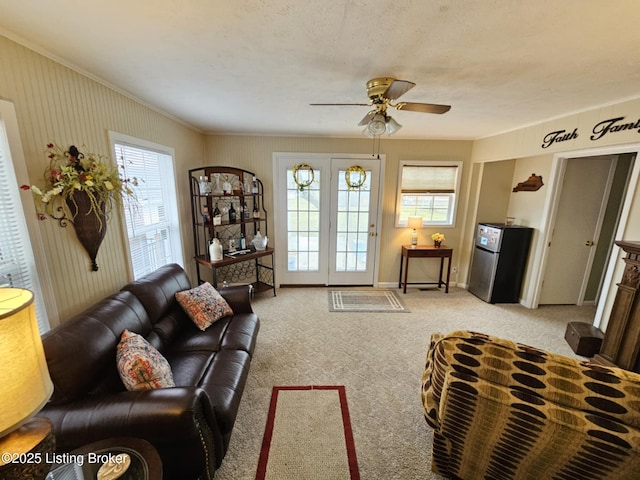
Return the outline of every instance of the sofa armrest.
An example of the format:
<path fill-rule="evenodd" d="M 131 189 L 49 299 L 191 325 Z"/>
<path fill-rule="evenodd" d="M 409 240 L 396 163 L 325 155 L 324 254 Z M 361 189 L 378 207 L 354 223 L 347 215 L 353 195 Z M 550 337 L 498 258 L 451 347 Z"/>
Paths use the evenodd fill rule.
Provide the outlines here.
<path fill-rule="evenodd" d="M 218 291 L 231 307 L 234 313 L 254 313 L 252 306 L 252 301 L 254 294 L 253 286 L 251 284 L 247 285 L 237 285 L 225 287 L 220 287 Z"/>
<path fill-rule="evenodd" d="M 223 448 L 223 437 L 219 430 L 209 398 L 205 391 L 197 387 L 175 387 L 146 391 L 128 391 L 105 395 L 86 397 L 79 401 L 57 405 L 47 405 L 38 415 L 51 419 L 58 451 L 70 451 L 84 445 L 108 438 L 128 436 L 142 438 L 153 444 L 161 455 L 165 471 L 186 471 L 181 463 L 186 461 L 195 474 L 212 479 Z"/>
<path fill-rule="evenodd" d="M 56 405 L 46 405 L 39 415 L 48 417 L 53 421 L 55 434 L 65 446 L 68 438 L 73 443 L 78 445 L 111 436 L 139 436 L 143 433 L 151 439 L 170 438 L 177 440 L 199 434 L 193 420 L 197 412 L 204 412 L 205 417 L 214 415 L 208 396 L 202 389 L 195 387 L 175 387 L 144 391 L 126 391 L 109 395 L 89 396 L 71 403 Z M 215 429 L 216 422 L 211 418 L 205 419 Z"/>
<path fill-rule="evenodd" d="M 425 363 L 425 367 L 422 378 L 422 386 L 421 393 L 423 408 L 423 413 L 426 421 L 429 426 L 436 429 L 439 428 L 440 415 L 439 417 L 440 400 L 442 393 L 444 378 L 443 372 L 439 371 L 433 372 L 436 367 L 434 357 L 436 350 L 436 345 L 444 336 L 439 333 L 434 333 L 431 337 L 426 359 Z"/>

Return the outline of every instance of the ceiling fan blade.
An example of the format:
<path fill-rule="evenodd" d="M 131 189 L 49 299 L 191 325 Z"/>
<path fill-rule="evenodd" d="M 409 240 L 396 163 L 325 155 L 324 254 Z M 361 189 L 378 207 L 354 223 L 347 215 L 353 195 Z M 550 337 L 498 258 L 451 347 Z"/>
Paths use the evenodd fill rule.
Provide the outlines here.
<path fill-rule="evenodd" d="M 398 98 L 415 86 L 416 84 L 412 82 L 403 80 L 394 80 L 389 86 L 383 95 L 387 99 L 394 100 Z"/>
<path fill-rule="evenodd" d="M 308 105 L 315 106 L 371 106 L 371 104 L 357 103 L 311 103 Z"/>
<path fill-rule="evenodd" d="M 441 114 L 448 112 L 452 107 L 449 105 L 444 105 L 423 103 L 407 102 L 401 102 L 394 106 L 396 109 L 401 110 L 411 111 L 424 113 Z"/>
<path fill-rule="evenodd" d="M 377 110 L 372 110 L 365 115 L 358 125 L 361 126 L 367 125 L 370 122 L 377 112 Z"/>

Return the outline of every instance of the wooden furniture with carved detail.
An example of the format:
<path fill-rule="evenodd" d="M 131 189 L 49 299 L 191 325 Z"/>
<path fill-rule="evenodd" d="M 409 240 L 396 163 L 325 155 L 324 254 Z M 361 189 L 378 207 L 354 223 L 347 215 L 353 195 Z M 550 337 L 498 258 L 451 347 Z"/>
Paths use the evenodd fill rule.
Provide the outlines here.
<path fill-rule="evenodd" d="M 594 357 L 593 361 L 600 364 L 611 365 L 636 372 L 640 372 L 640 242 L 616 241 L 617 245 L 625 251 L 626 255 L 623 259 L 626 265 L 618 288 L 607 326 L 600 353 Z"/>

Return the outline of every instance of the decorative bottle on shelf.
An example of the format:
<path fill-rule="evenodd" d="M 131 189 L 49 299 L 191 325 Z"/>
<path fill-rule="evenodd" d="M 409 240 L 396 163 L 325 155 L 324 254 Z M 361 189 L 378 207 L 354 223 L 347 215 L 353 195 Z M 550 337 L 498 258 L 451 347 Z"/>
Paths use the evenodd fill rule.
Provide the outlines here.
<path fill-rule="evenodd" d="M 228 213 L 229 217 L 229 223 L 236 223 L 237 218 L 236 215 L 236 211 L 233 205 L 231 202 Z"/>
<path fill-rule="evenodd" d="M 260 212 L 258 206 L 258 199 L 256 198 L 254 198 L 253 209 L 252 213 L 252 217 L 255 219 L 259 219 L 260 217 Z"/>
<path fill-rule="evenodd" d="M 246 203 L 247 202 L 243 202 L 242 213 L 242 219 L 245 220 L 249 219 L 251 215 L 250 214 L 249 209 Z"/>
<path fill-rule="evenodd" d="M 211 242 L 209 246 L 210 260 L 213 261 L 217 261 L 222 260 L 223 256 L 223 248 L 221 243 L 218 237 L 215 237 Z"/>
<path fill-rule="evenodd" d="M 220 184 L 220 173 L 215 173 L 213 174 L 214 180 L 212 189 L 212 193 L 216 195 L 219 195 L 223 193 L 223 191 Z"/>
<path fill-rule="evenodd" d="M 202 208 L 203 225 L 204 223 L 205 225 L 209 223 L 209 211 L 207 206 L 205 204 Z"/>
<path fill-rule="evenodd" d="M 223 194 L 226 195 L 232 195 L 233 193 L 233 188 L 231 183 L 227 177 L 225 177 L 225 181 L 223 183 Z"/>
<path fill-rule="evenodd" d="M 243 233 L 241 231 L 239 239 L 239 246 L 241 250 L 247 249 L 246 248 L 246 239 Z"/>
<path fill-rule="evenodd" d="M 221 222 L 222 218 L 221 217 L 222 215 L 217 203 L 216 201 L 215 206 L 213 212 L 213 225 L 221 225 L 222 221 Z"/>
<path fill-rule="evenodd" d="M 258 194 L 258 184 L 257 180 L 255 176 L 253 176 L 252 180 L 252 184 L 251 193 L 255 195 L 256 194 Z"/>

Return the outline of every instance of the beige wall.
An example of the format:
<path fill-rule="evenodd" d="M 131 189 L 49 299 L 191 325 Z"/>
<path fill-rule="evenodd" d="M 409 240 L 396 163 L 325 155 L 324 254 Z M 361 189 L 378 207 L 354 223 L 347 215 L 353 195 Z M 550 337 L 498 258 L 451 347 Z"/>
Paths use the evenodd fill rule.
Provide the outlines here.
<path fill-rule="evenodd" d="M 232 165 L 254 172 L 264 183 L 267 190 L 266 207 L 271 216 L 268 228 L 271 244 L 283 252 L 284 243 L 274 230 L 273 217 L 274 208 L 272 194 L 269 190 L 273 184 L 272 152 L 293 152 L 355 154 L 371 154 L 373 140 L 365 138 L 360 139 L 305 137 L 282 137 L 211 135 L 207 138 L 206 153 L 207 163 L 214 165 Z M 386 155 L 385 174 L 382 187 L 383 191 L 380 262 L 378 282 L 383 283 L 397 283 L 400 260 L 400 246 L 409 242 L 409 231 L 404 228 L 394 228 L 394 218 L 399 162 L 403 160 L 444 160 L 464 162 L 461 186 L 468 184 L 467 177 L 471 174 L 470 161 L 472 143 L 467 141 L 403 140 L 383 138 L 380 143 L 380 154 Z M 438 230 L 446 235 L 446 243 L 459 252 L 467 205 L 467 191 L 463 190 L 460 196 L 457 223 L 454 228 L 425 229 L 420 232 L 420 243 L 430 242 L 430 234 Z M 435 277 L 435 261 L 426 261 L 412 269 L 416 277 Z M 454 254 L 453 265 L 459 266 L 459 257 Z"/>
<path fill-rule="evenodd" d="M 179 192 L 188 191 L 186 170 L 202 163 L 204 151 L 204 136 L 196 131 L 50 59 L 0 36 L 0 98 L 11 101 L 15 106 L 30 183 L 43 185 L 42 177 L 47 161 L 45 151 L 47 143 L 53 142 L 65 147 L 73 144 L 86 147 L 86 151 L 109 155 L 108 130 L 115 131 L 174 148 L 176 156 L 176 175 Z M 43 270 L 48 271 L 58 313 L 49 319 L 54 325 L 118 289 L 128 281 L 124 239 L 119 216 L 115 212 L 109 223 L 107 234 L 97 256 L 99 272 L 91 272 L 88 256 L 77 241 L 72 227 L 62 228 L 52 219 L 37 223 L 44 245 Z M 185 250 L 184 257 L 188 260 L 193 256 L 189 225 L 185 224 L 183 230 Z M 180 215 L 188 219 L 189 205 L 187 197 L 181 194 Z"/>
<path fill-rule="evenodd" d="M 516 158 L 516 183 L 525 179 L 533 172 L 543 176 L 546 185 L 539 191 L 540 195 L 525 196 L 520 193 L 512 195 L 509 206 L 509 215 L 527 220 L 533 227 L 538 229 L 534 238 L 534 250 L 528 266 L 523 295 L 526 304 L 535 304 L 536 287 L 542 275 L 543 254 L 546 220 L 548 209 L 554 193 L 552 185 L 557 173 L 556 169 L 560 158 L 566 158 L 640 152 L 640 98 L 618 104 L 594 109 L 507 133 L 474 141 L 472 156 L 473 162 L 486 162 Z M 596 323 L 604 330 L 615 297 L 616 287 L 623 269 L 620 252 L 616 248 L 610 262 L 599 304 Z M 640 237 L 640 199 L 634 184 L 623 200 L 626 223 L 620 227 L 615 237 L 616 240 L 637 241 Z M 553 143 L 544 148 L 545 139 L 551 132 L 564 131 L 568 140 Z M 640 165 L 636 161 L 631 178 L 637 178 L 640 173 Z M 602 128 L 607 125 L 612 128 L 605 134 L 601 136 Z M 618 120 L 608 123 L 612 118 Z M 577 135 L 569 135 L 575 131 Z"/>

